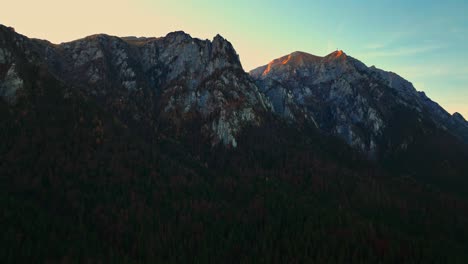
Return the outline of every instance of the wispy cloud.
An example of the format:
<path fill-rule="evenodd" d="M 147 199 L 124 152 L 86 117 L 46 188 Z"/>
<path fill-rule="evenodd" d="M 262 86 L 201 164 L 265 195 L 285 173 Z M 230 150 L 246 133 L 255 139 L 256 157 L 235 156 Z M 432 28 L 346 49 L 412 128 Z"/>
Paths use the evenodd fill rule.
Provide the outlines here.
<path fill-rule="evenodd" d="M 410 76 L 413 78 L 428 77 L 426 76 L 435 77 L 452 77 L 464 79 L 464 78 L 468 78 L 468 67 L 459 67 L 448 65 L 438 65 L 427 64 L 423 65 L 409 66 L 403 67 L 399 67 L 397 70 L 398 73 L 406 76 Z"/>
<path fill-rule="evenodd" d="M 369 50 L 376 50 L 381 49 L 386 47 L 386 44 L 380 43 L 372 43 L 370 44 L 369 44 L 363 47 L 366 49 Z"/>
<path fill-rule="evenodd" d="M 381 41 L 377 40 L 378 41 L 374 42 L 368 44 L 363 47 L 366 50 L 371 50 L 371 51 L 384 49 L 402 37 L 405 33 L 403 32 L 396 32 L 392 34 L 388 36 L 387 36 L 385 41 Z"/>
<path fill-rule="evenodd" d="M 421 41 L 422 44 L 416 46 L 414 45 L 404 45 L 405 40 L 409 38 L 414 36 L 419 33 L 413 29 L 409 30 L 397 31 L 385 35 L 383 39 L 376 39 L 375 41 L 363 46 L 362 55 L 369 58 L 385 57 L 398 56 L 405 56 L 428 52 L 434 51 L 442 47 L 431 41 Z"/>
<path fill-rule="evenodd" d="M 363 55 L 369 58 L 385 57 L 406 56 L 420 54 L 424 53 L 431 52 L 441 49 L 441 46 L 435 45 L 425 45 L 427 46 L 405 47 L 397 48 L 393 49 L 389 49 L 384 46 L 378 47 L 371 51 L 364 52 L 364 54 Z"/>

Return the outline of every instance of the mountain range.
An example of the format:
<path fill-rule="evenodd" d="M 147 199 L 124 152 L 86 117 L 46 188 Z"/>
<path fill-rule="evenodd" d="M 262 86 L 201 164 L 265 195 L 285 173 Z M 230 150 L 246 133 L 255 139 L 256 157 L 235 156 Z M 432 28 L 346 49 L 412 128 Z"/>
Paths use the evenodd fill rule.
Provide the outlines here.
<path fill-rule="evenodd" d="M 0 170 L 2 185 L 3 222 L 7 231 L 1 240 L 7 250 L 1 257 L 8 262 L 28 261 L 35 258 L 45 262 L 91 261 L 124 262 L 250 262 L 260 259 L 264 262 L 342 262 L 347 259 L 357 262 L 465 262 L 468 245 L 468 196 L 468 122 L 458 112 L 452 115 L 399 75 L 366 65 L 340 50 L 321 57 L 298 51 L 277 59 L 248 73 L 243 70 L 239 57 L 231 43 L 218 34 L 213 40 L 199 40 L 179 30 L 161 38 L 119 37 L 100 34 L 61 44 L 26 37 L 0 24 Z"/>

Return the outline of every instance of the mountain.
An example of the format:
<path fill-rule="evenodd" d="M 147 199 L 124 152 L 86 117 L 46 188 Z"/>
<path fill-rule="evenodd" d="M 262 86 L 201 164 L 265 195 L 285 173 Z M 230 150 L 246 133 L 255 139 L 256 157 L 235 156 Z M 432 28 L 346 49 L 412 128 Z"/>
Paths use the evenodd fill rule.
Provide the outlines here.
<path fill-rule="evenodd" d="M 194 39 L 184 32 L 173 32 L 162 38 L 120 38 L 103 35 L 96 35 L 68 43 L 56 45 L 43 41 L 31 40 L 15 33 L 10 29 L 2 27 L 3 40 L 19 45 L 1 50 L 7 65 L 11 65 L 6 76 L 6 82 L 22 81 L 15 76 L 15 63 L 10 61 L 10 54 L 20 53 L 26 54 L 26 61 L 45 65 L 50 73 L 63 83 L 70 84 L 89 96 L 95 98 L 107 109 L 115 113 L 128 124 L 145 126 L 146 131 L 171 128 L 171 132 L 179 133 L 181 125 L 199 120 L 200 125 L 191 132 L 205 135 L 213 145 L 220 143 L 233 146 L 237 145 L 235 137 L 245 125 L 255 125 L 261 122 L 261 115 L 269 109 L 263 96 L 242 68 L 237 54 L 230 43 L 217 34 L 213 41 Z M 8 101 L 15 102 L 16 98 L 13 88 L 4 88 L 1 93 Z M 18 83 L 7 86 L 19 88 Z"/>
<path fill-rule="evenodd" d="M 174 32 L 160 38 L 117 37 L 101 34 L 62 44 L 28 38 L 0 25 L 0 222 L 3 228 L 0 240 L 2 263 L 212 263 L 416 263 L 466 263 L 468 244 L 468 178 L 468 149 L 463 142 L 464 118 L 458 114 L 451 116 L 396 75 L 367 67 L 341 51 L 322 58 L 303 53 L 291 54 L 249 74 L 244 72 L 234 47 L 218 34 L 212 41 L 193 38 L 183 32 Z"/>
<path fill-rule="evenodd" d="M 414 140 L 414 136 L 419 133 L 428 134 L 440 129 L 468 144 L 468 126 L 466 121 L 458 115 L 452 116 L 421 92 L 416 91 L 412 84 L 396 74 L 378 69 L 373 66 L 369 68 L 361 62 L 349 56 L 340 50 L 323 57 L 316 56 L 302 52 L 296 52 L 272 61 L 268 64 L 251 71 L 250 75 L 255 79 L 260 88 L 272 102 L 274 112 L 293 122 L 309 123 L 314 125 L 326 133 L 339 136 L 350 145 L 375 159 L 400 149 L 406 149 Z"/>

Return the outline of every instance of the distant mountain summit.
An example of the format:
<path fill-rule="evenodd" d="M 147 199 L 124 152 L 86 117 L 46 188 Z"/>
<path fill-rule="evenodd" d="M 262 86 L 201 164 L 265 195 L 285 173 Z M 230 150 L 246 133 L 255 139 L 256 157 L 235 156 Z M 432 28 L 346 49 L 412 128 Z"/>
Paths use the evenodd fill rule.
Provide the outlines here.
<path fill-rule="evenodd" d="M 299 67 L 304 66 L 310 63 L 316 62 L 322 58 L 317 56 L 316 56 L 303 52 L 297 51 L 288 55 L 274 60 L 267 65 L 258 68 L 252 71 L 251 75 L 255 76 L 266 75 L 273 71 L 280 70 L 278 69 L 289 67 Z"/>
<path fill-rule="evenodd" d="M 270 100 L 276 113 L 292 122 L 297 122 L 301 124 L 308 123 L 327 133 L 339 136 L 350 145 L 375 158 L 389 151 L 404 148 L 413 141 L 416 131 L 433 131 L 432 124 L 438 128 L 446 131 L 464 141 L 468 143 L 468 131 L 467 122 L 458 117 L 451 116 L 442 108 L 414 88 L 412 84 L 396 74 L 378 69 L 374 67 L 369 67 L 340 50 L 323 57 L 317 56 L 303 52 L 295 52 L 274 60 L 268 64 L 251 71 L 250 75 L 256 80 L 257 84 Z"/>
<path fill-rule="evenodd" d="M 343 51 L 339 50 L 328 55 L 324 57 L 321 57 L 299 51 L 294 52 L 290 54 L 274 60 L 268 64 L 264 66 L 255 69 L 250 72 L 251 75 L 257 78 L 261 76 L 265 76 L 271 74 L 278 73 L 293 69 L 306 68 L 321 61 L 332 61 L 338 59 L 344 60 L 348 57 Z"/>

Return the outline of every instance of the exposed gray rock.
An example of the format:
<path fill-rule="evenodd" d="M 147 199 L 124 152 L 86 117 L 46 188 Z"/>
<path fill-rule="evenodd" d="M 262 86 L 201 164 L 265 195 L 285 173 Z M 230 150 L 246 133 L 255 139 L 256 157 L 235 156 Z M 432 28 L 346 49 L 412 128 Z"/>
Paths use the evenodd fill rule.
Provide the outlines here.
<path fill-rule="evenodd" d="M 394 122 L 400 122 L 396 117 L 400 108 L 414 112 L 420 122 L 424 119 L 432 119 L 438 126 L 447 130 L 468 142 L 468 130 L 464 126 L 465 122 L 448 114 L 444 109 L 426 97 L 424 93 L 418 93 L 411 83 L 394 73 L 384 71 L 373 67 L 369 68 L 362 63 L 339 50 L 324 57 L 320 57 L 302 52 L 295 52 L 289 55 L 274 60 L 268 64 L 251 71 L 250 75 L 255 79 L 259 87 L 271 101 L 274 112 L 292 121 L 309 123 L 315 125 L 323 131 L 327 133 L 338 135 L 350 145 L 374 158 L 384 148 L 388 148 L 392 143 L 388 142 L 390 137 L 386 134 L 389 126 L 395 126 Z"/>
<path fill-rule="evenodd" d="M 10 104 L 15 104 L 17 99 L 17 91 L 21 89 L 23 86 L 23 81 L 18 75 L 15 68 L 15 64 L 12 64 L 3 80 L 0 80 L 0 97 Z"/>
<path fill-rule="evenodd" d="M 11 56 L 8 50 L 4 49 L 1 49 L 0 47 L 0 64 L 8 64 L 10 62 L 10 58 Z"/>
<path fill-rule="evenodd" d="M 189 120 L 201 119 L 200 130 L 207 134 L 213 144 L 220 143 L 236 147 L 238 143 L 236 137 L 245 125 L 260 125 L 262 113 L 269 111 L 270 103 L 242 68 L 238 55 L 230 43 L 218 34 L 212 41 L 196 39 L 182 31 L 170 33 L 164 38 L 120 38 L 104 35 L 96 35 L 56 46 L 41 43 L 38 51 L 44 53 L 45 61 L 56 76 L 74 84 L 85 92 L 100 99 L 102 103 L 132 120 L 144 122 L 153 119 L 165 120 L 174 125 L 180 131 L 179 126 Z M 135 118 L 138 111 L 148 111 L 147 116 L 141 115 Z"/>
<path fill-rule="evenodd" d="M 352 146 L 370 154 L 374 153 L 376 148 L 374 137 L 379 136 L 385 125 L 379 112 L 369 103 L 367 98 L 363 97 L 361 91 L 364 87 L 357 85 L 366 79 L 364 65 L 356 60 L 348 56 L 341 51 L 337 51 L 325 57 L 320 57 L 301 52 L 296 52 L 273 61 L 267 65 L 254 70 L 249 74 L 256 79 L 258 84 L 271 101 L 275 112 L 286 118 L 299 122 L 310 123 L 326 132 L 338 135 Z M 367 130 L 371 131 L 373 135 L 366 135 Z"/>

